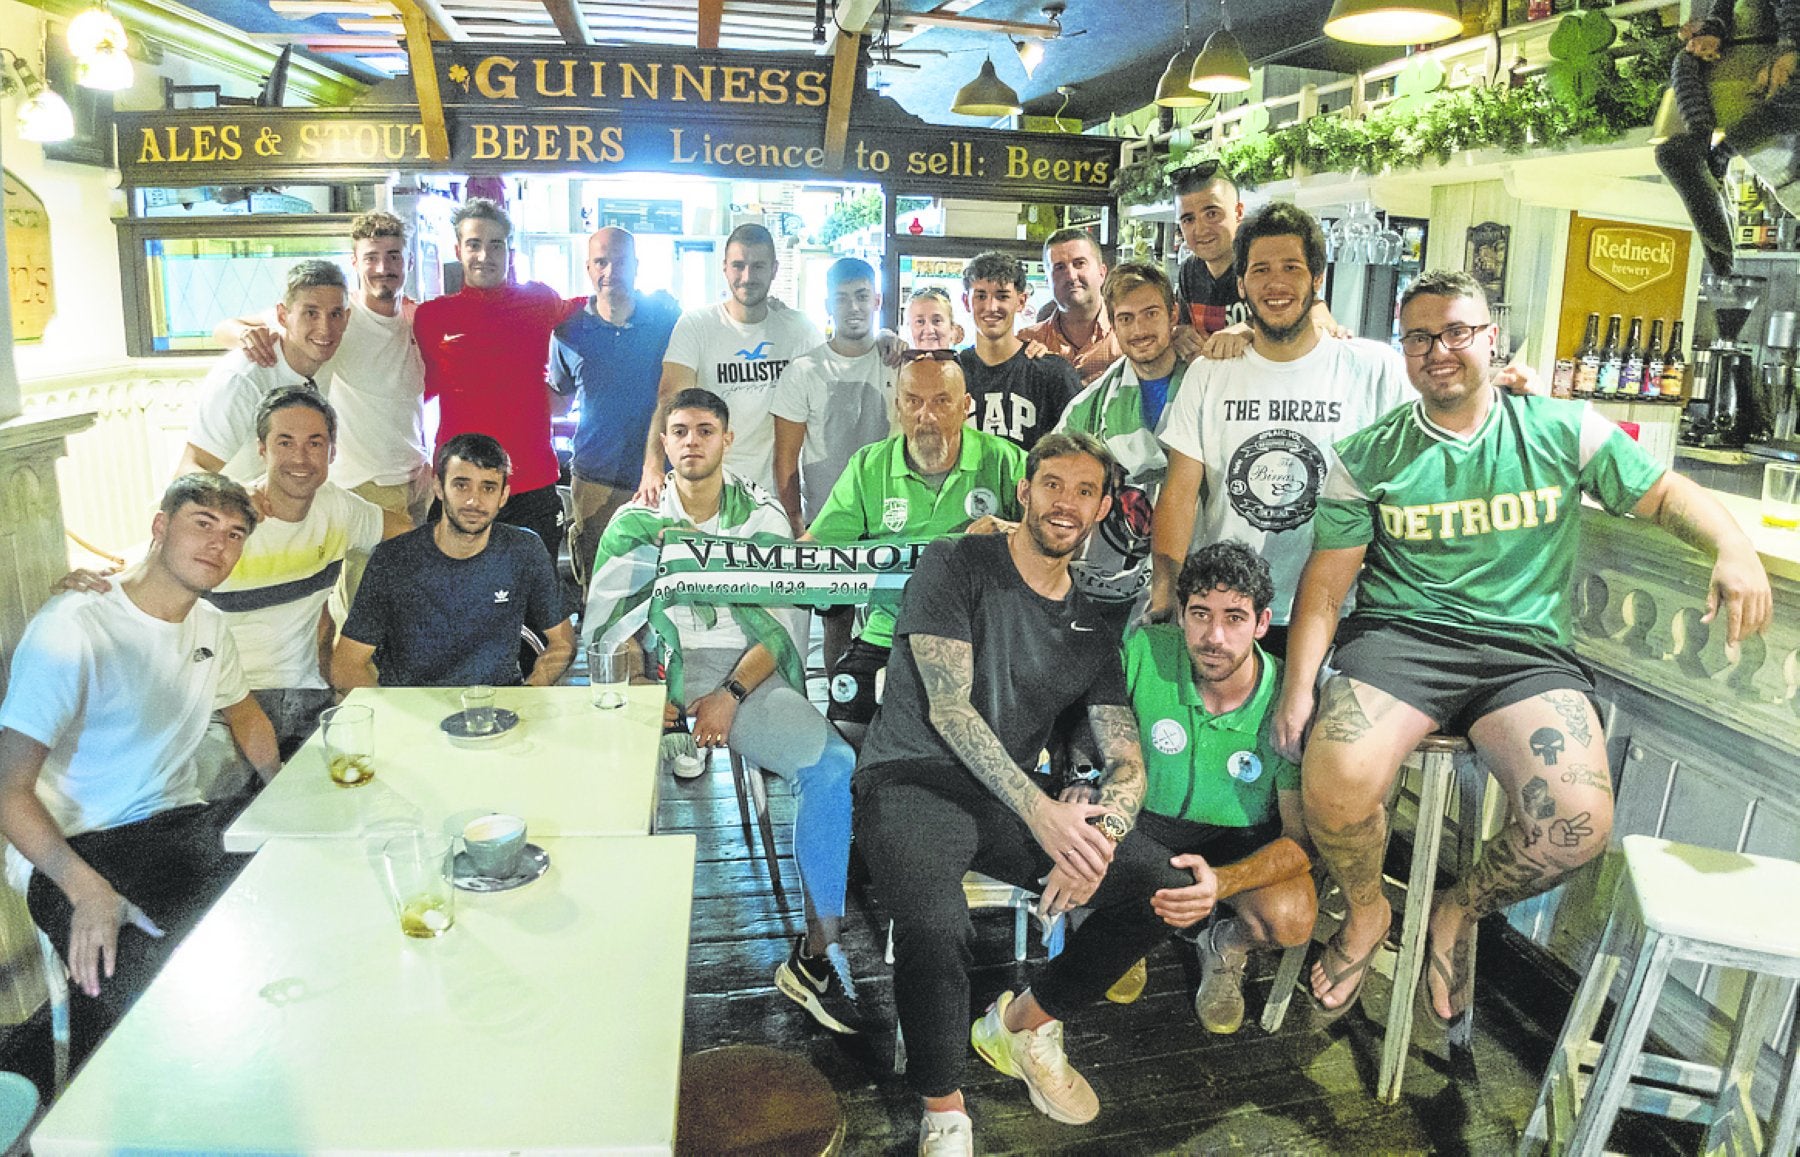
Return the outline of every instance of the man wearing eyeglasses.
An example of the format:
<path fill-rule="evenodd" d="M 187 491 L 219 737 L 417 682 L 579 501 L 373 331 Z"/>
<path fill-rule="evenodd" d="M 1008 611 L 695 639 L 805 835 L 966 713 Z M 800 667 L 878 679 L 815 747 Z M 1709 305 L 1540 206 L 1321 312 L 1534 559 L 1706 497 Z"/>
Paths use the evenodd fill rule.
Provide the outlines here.
<path fill-rule="evenodd" d="M 812 523 L 807 538 L 829 544 L 929 538 L 959 533 L 986 534 L 1010 529 L 1018 517 L 1017 484 L 1023 473 L 1026 452 L 1008 440 L 964 425 L 968 393 L 955 350 L 905 350 L 896 386 L 896 417 L 901 432 L 854 452 Z M 893 639 L 895 615 L 878 606 L 838 663 L 831 681 L 827 718 L 858 748 L 877 706 Z"/>
<path fill-rule="evenodd" d="M 1466 1013 L 1471 997 L 1473 931 L 1480 916 L 1550 888 L 1605 847 L 1612 823 L 1612 787 L 1591 678 L 1572 650 L 1569 598 L 1584 493 L 1616 516 L 1631 512 L 1716 555 L 1706 621 L 1723 609 L 1729 645 L 1763 629 L 1770 615 L 1771 589 L 1754 547 L 1727 513 L 1696 484 L 1664 469 L 1590 403 L 1511 395 L 1497 387 L 1492 362 L 1495 334 L 1482 288 L 1467 274 L 1432 272 L 1409 287 L 1400 308 L 1406 371 L 1419 399 L 1339 442 L 1314 523 L 1317 543 L 1301 579 L 1282 695 L 1276 709 L 1275 744 L 1294 759 L 1315 708 L 1313 687 L 1335 632 L 1334 668 L 1305 741 L 1302 793 L 1309 836 L 1348 901 L 1348 918 L 1312 969 L 1311 992 L 1329 1016 L 1351 1007 L 1392 919 L 1381 885 L 1386 796 L 1404 756 L 1434 729 L 1465 734 L 1506 791 L 1508 823 L 1467 878 L 1437 894 L 1429 925 L 1427 986 L 1433 1013 L 1443 1023 Z M 1338 610 L 1356 581 L 1356 610 L 1339 626 Z"/>

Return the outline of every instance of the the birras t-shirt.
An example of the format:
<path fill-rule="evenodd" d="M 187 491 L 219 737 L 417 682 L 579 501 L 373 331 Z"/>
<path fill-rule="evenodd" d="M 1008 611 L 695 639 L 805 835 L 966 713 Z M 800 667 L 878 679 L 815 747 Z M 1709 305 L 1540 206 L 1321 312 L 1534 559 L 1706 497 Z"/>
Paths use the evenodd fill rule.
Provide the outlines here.
<path fill-rule="evenodd" d="M 281 688 L 327 688 L 319 665 L 318 628 L 321 613 L 340 575 L 347 551 L 371 551 L 381 540 L 384 522 L 380 508 L 328 481 L 317 491 L 306 517 L 295 523 L 265 517 L 247 542 L 230 576 L 205 598 L 226 613 L 248 687 L 258 690 Z"/>
<path fill-rule="evenodd" d="M 970 773 L 929 720 L 929 703 L 912 651 L 912 635 L 931 635 L 970 643 L 973 655 L 972 704 L 1021 769 L 1034 768 L 1056 719 L 1071 705 L 1126 705 L 1128 701 L 1116 634 L 1103 629 L 1095 609 L 1074 585 L 1062 600 L 1044 598 L 1029 587 L 1010 558 L 1007 535 L 985 535 L 943 540 L 927 547 L 906 587 L 895 631 L 883 702 L 870 728 L 857 768 L 857 778 L 938 780 Z"/>
<path fill-rule="evenodd" d="M 353 295 L 349 319 L 340 346 L 319 376 L 330 381 L 330 399 L 339 416 L 337 456 L 331 467 L 332 480 L 349 490 L 368 482 L 384 486 L 405 484 L 430 461 L 424 430 L 424 363 L 404 308 L 391 317 L 372 312 Z"/>
<path fill-rule="evenodd" d="M 555 575 L 544 542 L 532 531 L 495 522 L 485 551 L 469 559 L 453 559 L 441 552 L 434 539 L 435 524 L 428 524 L 379 545 L 372 555 L 343 630 L 345 637 L 375 648 L 374 660 L 383 686 L 517 685 L 523 681 L 518 659 L 523 625 L 542 633 L 563 621 Z"/>
<path fill-rule="evenodd" d="M 791 361 L 824 342 L 823 334 L 803 315 L 789 308 L 771 306 L 763 322 L 746 325 L 733 320 L 724 303 L 683 314 L 671 334 L 664 361 L 694 370 L 698 385 L 719 395 L 728 405 L 734 440 L 724 459 L 727 469 L 775 494 L 773 470 L 773 424 L 769 414 L 778 381 Z"/>
<path fill-rule="evenodd" d="M 877 348 L 855 357 L 840 355 L 826 343 L 800 356 L 789 365 L 778 383 L 769 411 L 775 417 L 807 426 L 800 459 L 803 517 L 809 522 L 821 511 L 832 488 L 856 450 L 890 436 L 897 371 L 885 365 Z"/>
<path fill-rule="evenodd" d="M 1368 340 L 1321 339 L 1312 351 L 1294 361 L 1273 362 L 1251 349 L 1234 359 L 1199 359 L 1188 368 L 1179 395 L 1169 404 L 1160 436 L 1163 445 L 1203 464 L 1206 473 L 1194 542 L 1207 543 L 1230 539 L 1243 541 L 1269 561 L 1276 592 L 1272 622 L 1286 625 L 1300 574 L 1314 544 L 1311 523 L 1335 444 L 1413 397 L 1399 354 Z"/>
<path fill-rule="evenodd" d="M 9 693 L 0 708 L 0 724 L 51 749 L 38 778 L 37 793 L 65 836 L 115 827 L 202 800 L 192 758 L 214 711 L 235 705 L 248 694 L 223 613 L 201 601 L 181 621 L 170 623 L 144 612 L 118 583 L 102 594 L 67 592 L 52 599 L 30 621 L 12 659 Z"/>
<path fill-rule="evenodd" d="M 1495 393 L 1495 402 L 1480 428 L 1465 439 L 1433 424 L 1420 403 L 1392 412 L 1375 425 L 1340 442 L 1315 523 L 1319 548 L 1368 546 L 1357 594 L 1357 616 L 1439 624 L 1571 646 L 1570 586 L 1579 539 L 1580 494 L 1590 494 L 1614 515 L 1631 510 L 1665 470 L 1591 403 Z"/>
<path fill-rule="evenodd" d="M 1083 387 L 1074 366 L 1053 354 L 1030 359 L 1023 346 L 1011 357 L 996 366 L 988 366 L 972 347 L 959 351 L 958 360 L 965 377 L 970 404 L 968 424 L 987 433 L 1003 437 L 1029 451 L 1043 434 L 1053 429 L 1069 403 Z"/>

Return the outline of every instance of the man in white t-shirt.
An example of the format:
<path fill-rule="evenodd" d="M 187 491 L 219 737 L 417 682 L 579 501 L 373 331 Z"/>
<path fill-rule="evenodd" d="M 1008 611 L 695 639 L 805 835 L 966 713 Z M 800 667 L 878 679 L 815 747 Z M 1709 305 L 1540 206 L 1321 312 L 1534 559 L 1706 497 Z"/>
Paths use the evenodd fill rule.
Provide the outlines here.
<path fill-rule="evenodd" d="M 723 398 L 731 410 L 736 440 L 725 460 L 726 469 L 774 494 L 774 429 L 769 410 L 778 380 L 793 358 L 824 343 L 819 328 L 797 311 L 770 305 L 769 291 L 779 267 L 773 236 L 762 225 L 746 224 L 733 229 L 725 245 L 723 271 L 731 295 L 721 304 L 684 313 L 671 333 L 658 390 L 658 415 L 678 392 L 698 385 Z M 652 423 L 640 485 L 634 501 L 653 506 L 658 499 L 665 474 L 663 450 L 657 437 L 658 423 Z"/>
<path fill-rule="evenodd" d="M 341 344 L 349 316 L 349 293 L 344 272 L 331 261 L 308 258 L 291 267 L 283 300 L 275 309 L 282 337 L 276 342 L 274 365 L 260 366 L 242 348 L 223 354 L 205 379 L 177 473 L 220 472 L 242 483 L 262 473 L 254 436 L 256 408 L 266 394 L 281 386 L 302 385 L 319 390 L 318 376 Z"/>
<path fill-rule="evenodd" d="M 894 385 L 898 370 L 885 364 L 877 344 L 875 323 L 882 301 L 871 265 L 857 258 L 842 258 L 827 270 L 826 287 L 832 322 L 832 339 L 792 360 L 779 382 L 769 409 L 774 418 L 775 488 L 798 536 L 816 515 L 854 452 L 893 433 Z"/>
<path fill-rule="evenodd" d="M 265 780 L 278 768 L 274 733 L 245 685 L 224 615 L 199 600 L 230 573 L 256 520 L 243 487 L 215 474 L 190 474 L 171 483 L 153 523 L 150 553 L 106 593 L 68 592 L 54 597 L 29 623 L 13 657 L 8 695 L 0 706 L 0 834 L 33 869 L 26 891 L 32 917 L 61 951 L 74 980 L 71 1002 L 74 1059 L 80 1060 L 121 1015 L 242 864 L 222 851 L 220 836 L 240 800 L 202 801 L 192 758 L 216 709 L 245 755 Z"/>
<path fill-rule="evenodd" d="M 1323 339 L 1311 316 L 1327 269 L 1322 231 L 1311 215 L 1289 203 L 1273 202 L 1243 219 L 1234 239 L 1236 272 L 1253 331 L 1250 346 L 1240 358 L 1196 360 L 1185 373 L 1181 391 L 1170 403 L 1158 435 L 1169 457 L 1167 477 L 1154 512 L 1151 614 L 1170 610 L 1175 577 L 1192 544 L 1234 539 L 1247 543 L 1269 562 L 1275 586 L 1272 627 L 1263 644 L 1271 654 L 1282 655 L 1293 597 L 1312 546 L 1311 521 L 1335 443 L 1408 400 L 1408 384 L 1402 359 L 1387 347 L 1362 339 Z"/>
<path fill-rule="evenodd" d="M 319 374 L 341 422 L 332 481 L 387 510 L 407 515 L 414 526 L 423 522 L 432 498 L 432 468 L 425 427 L 424 365 L 411 328 L 416 303 L 403 296 L 408 252 L 406 224 L 393 214 L 377 211 L 358 215 L 351 225 L 352 255 L 359 279 L 359 289 L 351 295 L 348 320 L 338 349 Z M 226 346 L 240 346 L 245 356 L 258 367 L 276 365 L 281 327 L 273 317 L 251 316 L 226 320 L 213 333 Z"/>

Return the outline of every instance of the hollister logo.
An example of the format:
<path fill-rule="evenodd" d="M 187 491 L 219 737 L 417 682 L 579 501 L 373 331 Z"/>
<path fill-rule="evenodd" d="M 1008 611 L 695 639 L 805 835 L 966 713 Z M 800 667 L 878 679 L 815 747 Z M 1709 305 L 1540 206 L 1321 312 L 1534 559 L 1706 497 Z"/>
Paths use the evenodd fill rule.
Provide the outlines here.
<path fill-rule="evenodd" d="M 1589 268 L 1600 278 L 1627 293 L 1635 293 L 1672 275 L 1674 271 L 1676 243 L 1668 234 L 1641 228 L 1601 227 L 1594 229 L 1590 237 Z"/>
<path fill-rule="evenodd" d="M 885 500 L 882 519 L 883 526 L 889 531 L 896 533 L 902 530 L 906 524 L 908 515 L 908 500 L 904 497 L 890 497 Z"/>

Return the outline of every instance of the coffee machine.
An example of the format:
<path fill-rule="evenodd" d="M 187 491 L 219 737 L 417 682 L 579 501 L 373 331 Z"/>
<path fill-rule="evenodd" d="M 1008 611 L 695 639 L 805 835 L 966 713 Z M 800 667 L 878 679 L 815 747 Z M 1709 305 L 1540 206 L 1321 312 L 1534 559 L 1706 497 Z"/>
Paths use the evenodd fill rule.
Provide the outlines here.
<path fill-rule="evenodd" d="M 1678 437 L 1683 445 L 1720 449 L 1740 449 L 1767 423 L 1758 404 L 1754 354 L 1739 343 L 1739 336 L 1767 286 L 1765 278 L 1741 276 L 1718 278 L 1708 274 L 1702 278 L 1700 299 L 1711 311 L 1716 335 L 1710 347 L 1695 352 L 1691 396 L 1682 416 Z"/>
<path fill-rule="evenodd" d="M 1775 310 L 1770 313 L 1763 342 L 1765 357 L 1762 367 L 1762 393 L 1775 441 L 1791 441 L 1797 437 L 1796 419 L 1800 417 L 1800 359 L 1800 312 L 1792 310 Z"/>

